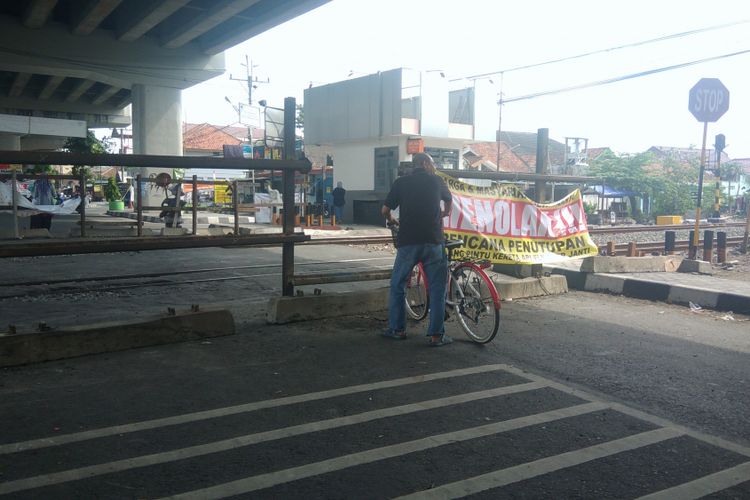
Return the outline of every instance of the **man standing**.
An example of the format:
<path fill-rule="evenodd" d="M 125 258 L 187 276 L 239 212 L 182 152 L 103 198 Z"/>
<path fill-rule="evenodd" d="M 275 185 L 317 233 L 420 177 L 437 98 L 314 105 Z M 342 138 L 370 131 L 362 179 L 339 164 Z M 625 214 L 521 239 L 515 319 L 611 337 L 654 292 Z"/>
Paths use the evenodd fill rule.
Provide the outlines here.
<path fill-rule="evenodd" d="M 346 190 L 342 187 L 343 185 L 341 181 L 339 181 L 336 188 L 332 191 L 334 210 L 334 214 L 337 222 L 342 224 L 343 220 L 343 209 L 345 204 L 345 200 Z"/>
<path fill-rule="evenodd" d="M 389 297 L 389 328 L 382 336 L 397 339 L 406 339 L 405 291 L 406 281 L 415 265 L 421 261 L 426 274 L 430 299 L 429 325 L 427 334 L 430 346 L 441 346 L 451 343 L 452 339 L 444 333 L 445 304 L 444 300 L 447 274 L 447 257 L 445 252 L 442 219 L 450 213 L 452 197 L 444 181 L 435 174 L 435 163 L 429 154 L 417 153 L 413 155 L 413 174 L 396 179 L 381 210 L 389 224 L 396 224 L 400 226 L 397 238 L 397 254 L 392 273 Z M 396 220 L 390 212 L 396 208 L 400 209 L 400 221 Z"/>

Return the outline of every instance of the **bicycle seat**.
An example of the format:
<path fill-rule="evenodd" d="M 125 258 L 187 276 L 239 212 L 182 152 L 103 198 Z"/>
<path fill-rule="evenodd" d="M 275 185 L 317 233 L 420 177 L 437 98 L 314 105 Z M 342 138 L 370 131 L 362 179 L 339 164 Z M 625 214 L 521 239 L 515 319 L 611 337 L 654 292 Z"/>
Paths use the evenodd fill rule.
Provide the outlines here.
<path fill-rule="evenodd" d="M 458 247 L 463 246 L 464 242 L 463 240 L 459 239 L 450 239 L 445 242 L 446 248 L 450 250 Z"/>

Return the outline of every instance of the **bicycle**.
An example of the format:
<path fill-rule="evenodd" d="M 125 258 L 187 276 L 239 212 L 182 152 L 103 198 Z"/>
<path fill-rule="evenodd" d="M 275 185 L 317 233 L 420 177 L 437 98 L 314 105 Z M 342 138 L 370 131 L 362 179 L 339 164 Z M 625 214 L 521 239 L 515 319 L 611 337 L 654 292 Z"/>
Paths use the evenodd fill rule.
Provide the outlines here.
<path fill-rule="evenodd" d="M 446 240 L 446 248 L 449 260 L 445 302 L 447 315 L 451 311 L 457 312 L 456 317 L 463 330 L 472 341 L 482 344 L 492 341 L 498 332 L 500 320 L 500 296 L 494 284 L 484 270 L 492 265 L 489 261 L 477 261 L 454 259 L 453 254 L 454 250 L 463 245 L 463 240 Z M 418 263 L 412 270 L 407 281 L 405 302 L 407 315 L 416 321 L 420 321 L 427 317 L 429 309 L 429 297 L 426 276 L 422 264 Z M 391 226 L 395 245 L 397 229 Z"/>

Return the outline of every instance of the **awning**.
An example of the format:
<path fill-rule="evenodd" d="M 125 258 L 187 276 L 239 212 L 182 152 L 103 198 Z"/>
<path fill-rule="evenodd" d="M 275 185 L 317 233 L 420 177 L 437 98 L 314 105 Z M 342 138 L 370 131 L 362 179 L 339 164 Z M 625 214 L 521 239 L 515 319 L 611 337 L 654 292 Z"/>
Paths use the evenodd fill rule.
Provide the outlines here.
<path fill-rule="evenodd" d="M 625 190 L 618 190 L 609 186 L 596 185 L 587 187 L 583 194 L 595 194 L 601 196 L 605 198 L 622 198 L 634 196 L 641 196 L 641 193 Z"/>

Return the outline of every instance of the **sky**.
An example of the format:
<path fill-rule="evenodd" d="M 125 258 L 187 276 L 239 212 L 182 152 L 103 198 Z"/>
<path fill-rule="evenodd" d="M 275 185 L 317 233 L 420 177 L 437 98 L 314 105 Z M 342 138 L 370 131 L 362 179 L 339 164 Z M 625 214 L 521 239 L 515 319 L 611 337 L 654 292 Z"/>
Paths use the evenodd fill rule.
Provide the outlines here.
<path fill-rule="evenodd" d="M 455 86 L 470 85 L 472 76 L 493 72 L 491 78 L 503 100 L 593 82 L 750 49 L 750 3 L 746 0 L 714 0 L 710 2 L 690 0 L 531 0 L 512 2 L 497 0 L 335 0 L 226 51 L 226 74 L 183 91 L 183 110 L 186 121 L 228 125 L 238 121 L 237 113 L 224 97 L 236 104 L 247 100 L 247 87 L 234 79 L 246 77 L 245 57 L 252 59 L 254 75 L 265 82 L 253 89 L 253 101 L 265 99 L 269 105 L 282 107 L 284 97 L 295 97 L 301 104 L 305 88 L 400 67 L 442 71 Z M 565 137 L 588 138 L 590 147 L 609 147 L 618 153 L 638 153 L 652 146 L 701 147 L 704 126 L 688 111 L 689 90 L 702 78 L 719 78 L 731 94 L 728 112 L 717 121 L 708 125 L 708 147 L 713 146 L 715 134 L 724 133 L 730 158 L 750 158 L 750 53 L 624 81 L 503 104 L 502 130 L 532 132 L 548 127 L 550 137 L 564 143 Z M 738 22 L 742 24 L 518 71 L 509 69 L 640 42 L 669 35 Z"/>

